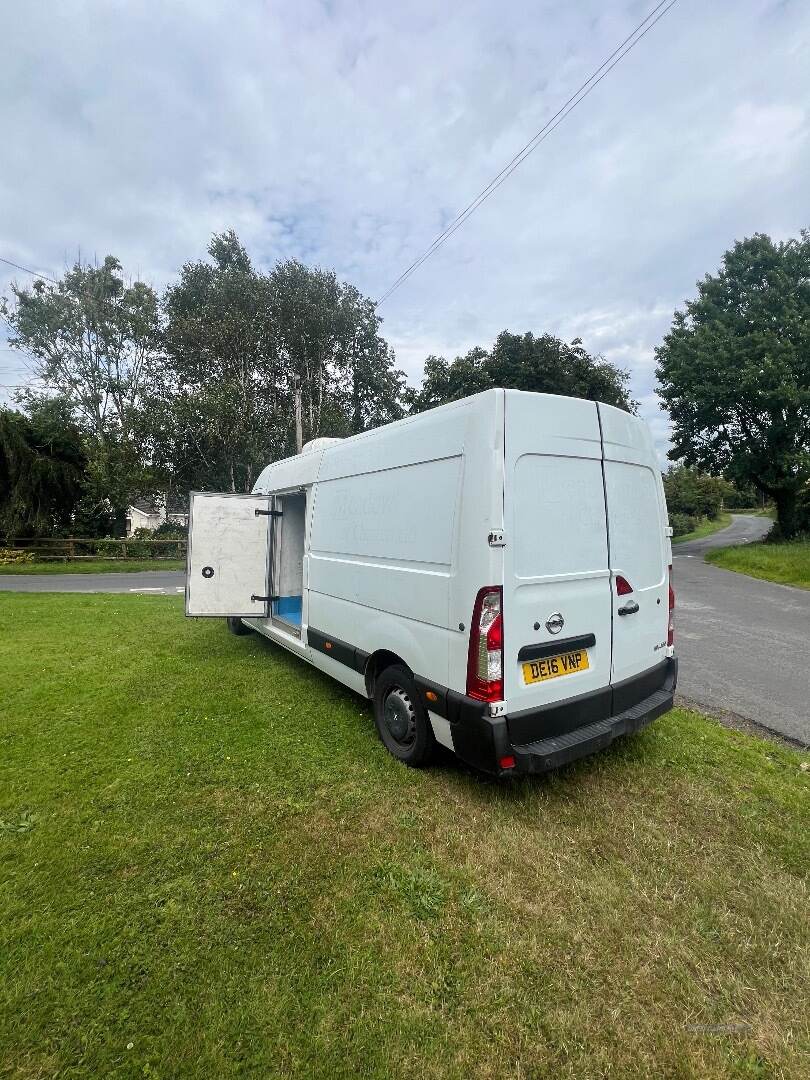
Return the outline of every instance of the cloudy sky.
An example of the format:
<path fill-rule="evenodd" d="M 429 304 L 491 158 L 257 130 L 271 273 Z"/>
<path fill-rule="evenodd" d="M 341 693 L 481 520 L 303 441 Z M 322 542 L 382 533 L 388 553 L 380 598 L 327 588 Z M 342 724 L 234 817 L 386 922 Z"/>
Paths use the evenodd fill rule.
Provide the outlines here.
<path fill-rule="evenodd" d="M 290 255 L 331 268 L 376 298 L 648 13 L 657 2 L 533 0 L 396 0 L 239 0 L 96 0 L 0 0 L 0 256 L 56 276 L 76 258 L 117 254 L 128 272 L 162 287 L 186 260 L 203 256 L 211 232 L 234 226 L 259 266 Z M 633 388 L 663 450 L 668 428 L 654 395 L 653 348 L 702 273 L 714 270 L 732 240 L 761 230 L 784 239 L 810 224 L 810 5 L 804 0 L 681 0 L 450 241 L 383 305 L 384 331 L 411 380 L 418 381 L 426 354 L 456 355 L 475 344 L 488 344 L 503 327 L 575 337 L 631 371 Z M 0 396 L 28 378 L 25 366 L 0 340 Z M 0 294 L 7 293 L 13 270 L 0 268 Z"/>

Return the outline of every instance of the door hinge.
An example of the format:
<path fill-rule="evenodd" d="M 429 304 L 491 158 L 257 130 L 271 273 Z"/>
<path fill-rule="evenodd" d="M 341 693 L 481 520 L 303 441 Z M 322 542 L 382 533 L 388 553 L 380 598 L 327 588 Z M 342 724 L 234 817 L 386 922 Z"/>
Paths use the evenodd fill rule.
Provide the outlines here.
<path fill-rule="evenodd" d="M 506 545 L 505 536 L 503 530 L 491 530 L 488 535 L 488 543 L 490 547 L 502 547 Z"/>
<path fill-rule="evenodd" d="M 255 511 L 255 516 L 260 516 L 281 517 L 283 514 L 283 512 L 279 510 L 267 510 L 256 508 Z"/>
<path fill-rule="evenodd" d="M 251 599 L 252 602 L 276 602 L 281 598 L 277 595 L 271 595 L 267 596 L 252 594 Z"/>

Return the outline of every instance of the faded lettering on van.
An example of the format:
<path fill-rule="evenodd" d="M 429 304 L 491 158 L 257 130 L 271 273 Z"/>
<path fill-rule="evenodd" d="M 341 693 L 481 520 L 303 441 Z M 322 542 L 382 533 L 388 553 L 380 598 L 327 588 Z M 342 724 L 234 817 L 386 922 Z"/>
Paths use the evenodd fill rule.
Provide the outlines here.
<path fill-rule="evenodd" d="M 311 539 L 312 553 L 428 564 L 431 572 L 451 564 L 454 515 L 447 512 L 448 499 L 454 507 L 461 474 L 461 458 L 451 458 L 319 482 Z"/>

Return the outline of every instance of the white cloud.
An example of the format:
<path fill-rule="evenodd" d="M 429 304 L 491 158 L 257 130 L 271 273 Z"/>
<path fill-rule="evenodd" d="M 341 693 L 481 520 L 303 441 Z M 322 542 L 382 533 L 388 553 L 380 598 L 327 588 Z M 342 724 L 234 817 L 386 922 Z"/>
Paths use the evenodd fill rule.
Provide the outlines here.
<path fill-rule="evenodd" d="M 807 137 L 806 112 L 803 108 L 788 104 L 756 105 L 748 101 L 735 107 L 727 134 L 720 144 L 722 152 L 730 154 L 739 162 L 745 165 L 755 162 L 762 163 L 768 171 L 781 171 L 789 166 Z"/>
<path fill-rule="evenodd" d="M 440 5 L 427 0 L 382 5 L 374 0 L 302 0 L 295 4 L 188 0 L 146 5 L 65 2 L 17 4 L 0 37 L 0 120 L 4 137 L 0 175 L 0 255 L 56 273 L 77 255 L 118 254 L 127 269 L 162 286 L 186 260 L 202 256 L 212 231 L 234 226 L 262 265 L 288 254 L 332 267 L 375 298 L 517 151 L 647 12 L 636 4 L 473 0 Z M 427 353 L 458 354 L 508 328 L 573 336 L 632 370 L 634 390 L 664 445 L 667 430 L 655 403 L 652 353 L 677 307 L 736 238 L 760 230 L 786 237 L 807 223 L 806 183 L 810 160 L 803 108 L 810 95 L 810 67 L 796 41 L 810 40 L 810 9 L 797 3 L 720 0 L 699 10 L 679 3 L 474 216 L 380 309 L 400 363 L 415 380 Z M 18 359 L 0 351 L 0 384 L 18 380 L 9 363 Z M 11 276 L 0 273 L 0 293 Z"/>

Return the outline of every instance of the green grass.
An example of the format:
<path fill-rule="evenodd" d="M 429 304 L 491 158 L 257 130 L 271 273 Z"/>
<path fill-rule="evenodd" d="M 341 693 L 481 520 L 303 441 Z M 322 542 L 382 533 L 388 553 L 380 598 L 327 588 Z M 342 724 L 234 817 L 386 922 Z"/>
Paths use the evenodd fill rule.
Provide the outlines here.
<path fill-rule="evenodd" d="M 427 771 L 410 771 L 389 757 L 375 736 L 367 704 L 260 637 L 230 637 L 219 620 L 185 621 L 174 598 L 4 594 L 0 604 L 0 1077 L 386 1078 L 795 1077 L 810 1075 L 809 778 L 799 753 L 728 730 L 681 709 L 607 751 L 553 776 L 504 785 L 478 778 L 449 760 Z"/>
<path fill-rule="evenodd" d="M 185 569 L 185 561 L 174 559 L 99 559 L 95 560 L 69 561 L 65 562 L 53 560 L 29 563 L 0 565 L 0 575 L 15 574 L 61 574 L 160 571 Z"/>
<path fill-rule="evenodd" d="M 684 542 L 703 538 L 712 534 L 732 524 L 732 516 L 728 513 L 721 512 L 716 519 L 704 518 L 696 528 L 689 533 L 673 538 L 672 543 L 676 544 Z"/>
<path fill-rule="evenodd" d="M 706 559 L 718 566 L 754 577 L 804 588 L 810 588 L 810 540 L 773 543 L 757 543 L 716 549 L 706 554 Z"/>

